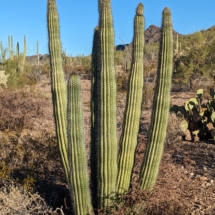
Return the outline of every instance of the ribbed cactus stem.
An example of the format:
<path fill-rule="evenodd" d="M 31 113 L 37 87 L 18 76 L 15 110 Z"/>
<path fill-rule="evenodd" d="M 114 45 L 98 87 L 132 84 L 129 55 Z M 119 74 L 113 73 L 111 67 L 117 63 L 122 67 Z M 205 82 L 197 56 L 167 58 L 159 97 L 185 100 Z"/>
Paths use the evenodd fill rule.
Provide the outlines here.
<path fill-rule="evenodd" d="M 61 50 L 61 46 L 59 30 L 59 24 L 58 17 L 57 8 L 55 0 L 48 0 L 48 13 L 47 19 L 48 25 L 49 47 L 50 60 L 51 70 L 51 76 L 52 84 L 51 88 L 52 92 L 52 97 L 54 112 L 55 124 L 56 130 L 56 134 L 58 141 L 59 148 L 67 179 L 68 179 L 68 168 L 67 148 L 66 121 L 66 85 L 62 65 Z"/>
<path fill-rule="evenodd" d="M 40 63 L 39 49 L 39 42 L 37 40 L 37 65 L 41 64 Z"/>
<path fill-rule="evenodd" d="M 93 214 L 93 209 L 92 209 L 90 193 L 89 183 L 89 179 L 87 163 L 87 154 L 85 146 L 84 127 L 84 123 L 82 106 L 81 97 L 81 89 L 80 78 L 76 75 L 71 75 L 68 82 L 67 105 L 67 127 L 68 149 L 69 172 L 68 176 L 70 177 L 68 179 L 72 198 L 73 202 L 73 206 L 75 214 L 78 215 Z"/>
<path fill-rule="evenodd" d="M 143 73 L 143 64 L 144 42 L 144 21 L 143 12 L 144 8 L 141 2 L 136 9 L 136 15 L 134 19 L 134 27 L 133 48 L 132 61 L 128 92 L 123 129 L 122 135 L 120 139 L 119 148 L 119 152 L 118 163 L 119 167 L 117 181 L 118 194 L 128 190 L 130 185 L 131 179 L 132 170 L 134 162 L 135 151 L 137 144 L 137 137 L 139 129 L 139 124 L 141 112 L 142 97 L 143 91 L 143 84 L 144 80 Z"/>
<path fill-rule="evenodd" d="M 97 185 L 98 181 L 97 172 L 98 168 L 97 167 L 97 155 L 98 135 L 98 130 L 97 132 L 98 126 L 98 112 L 99 108 L 98 89 L 97 90 L 98 86 L 99 79 L 98 81 L 98 76 L 100 72 L 100 65 L 99 67 L 100 61 L 100 40 L 99 27 L 97 26 L 94 31 L 93 41 L 92 54 L 92 58 L 91 67 L 92 71 L 91 90 L 91 160 L 90 158 L 91 164 L 91 172 L 92 192 L 92 197 L 93 205 L 96 209 L 97 205 Z"/>
<path fill-rule="evenodd" d="M 11 43 L 10 36 L 8 36 L 8 47 L 9 59 L 11 58 Z"/>
<path fill-rule="evenodd" d="M 98 143 L 97 147 L 98 151 L 97 155 L 98 181 L 98 201 L 99 199 L 98 208 L 104 208 L 112 203 L 111 197 L 115 194 L 116 190 L 117 164 L 117 146 L 116 123 L 116 81 L 114 65 L 114 36 L 112 15 L 111 8 L 111 4 L 110 0 L 103 0 L 100 6 L 99 13 L 99 29 L 101 45 L 100 50 L 100 55 L 101 59 L 100 63 L 101 69 L 99 76 L 98 92 L 99 102 L 100 106 L 98 112 Z"/>
<path fill-rule="evenodd" d="M 152 116 L 150 129 L 149 134 L 149 141 L 146 150 L 140 176 L 140 184 L 141 188 L 147 190 L 151 190 L 153 187 L 157 178 L 165 141 L 169 115 L 170 102 L 171 82 L 172 73 L 173 67 L 173 40 L 172 29 L 171 12 L 169 8 L 164 8 L 162 15 L 162 31 L 160 47 L 159 58 L 157 79 L 154 100 Z"/>
<path fill-rule="evenodd" d="M 16 49 L 16 57 L 18 60 L 19 56 L 19 42 L 17 42 Z"/>
<path fill-rule="evenodd" d="M 10 51 L 9 49 L 11 58 L 13 61 L 14 53 L 13 40 L 13 38 L 14 37 L 10 36 Z"/>
<path fill-rule="evenodd" d="M 26 37 L 24 34 L 24 44 L 23 55 L 21 68 L 20 72 L 23 73 L 24 72 L 24 68 L 26 60 L 26 48 L 27 50 L 26 45 Z"/>

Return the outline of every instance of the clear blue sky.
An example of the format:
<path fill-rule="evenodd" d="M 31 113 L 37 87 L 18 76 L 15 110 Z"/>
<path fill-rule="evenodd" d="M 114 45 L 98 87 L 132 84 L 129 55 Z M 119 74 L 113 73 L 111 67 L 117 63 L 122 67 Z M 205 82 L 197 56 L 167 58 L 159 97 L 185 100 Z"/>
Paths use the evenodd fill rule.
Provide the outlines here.
<path fill-rule="evenodd" d="M 115 38 L 115 44 L 130 43 L 133 35 L 133 20 L 136 7 L 140 1 L 144 4 L 145 12 L 145 29 L 152 24 L 160 26 L 161 22 L 161 15 L 162 11 L 166 6 L 170 8 L 172 12 L 173 29 L 182 34 L 187 34 L 195 32 L 197 30 L 207 29 L 215 24 L 214 12 L 215 10 L 215 0 L 196 1 L 192 0 L 182 0 L 178 1 L 174 0 L 146 0 L 142 1 L 138 0 L 112 0 L 112 8 L 114 20 Z M 27 55 L 32 55 L 36 54 L 36 41 L 39 40 L 39 50 L 41 54 L 48 53 L 48 41 L 46 17 L 47 9 L 47 0 L 0 0 L 0 6 L 1 10 L 0 15 L 0 41 L 7 47 L 8 35 L 13 36 L 14 49 L 17 42 L 20 44 L 20 51 L 23 51 L 23 41 L 24 35 L 26 35 L 27 45 Z M 61 29 L 61 39 L 63 51 L 66 49 L 66 53 L 73 56 L 85 54 L 86 55 L 91 54 L 93 31 L 98 22 L 98 15 L 97 4 L 98 0 L 57 0 Z"/>

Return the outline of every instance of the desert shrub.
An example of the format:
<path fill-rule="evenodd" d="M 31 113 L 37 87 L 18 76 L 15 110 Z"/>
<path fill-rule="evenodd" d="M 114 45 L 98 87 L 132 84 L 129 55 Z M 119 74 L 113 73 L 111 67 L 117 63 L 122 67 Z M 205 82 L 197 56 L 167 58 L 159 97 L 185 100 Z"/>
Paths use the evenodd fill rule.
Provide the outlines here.
<path fill-rule="evenodd" d="M 38 215 L 38 214 L 42 215 L 46 215 L 50 214 L 51 215 L 64 214 L 62 210 L 63 209 L 58 208 L 54 210 L 49 206 L 47 205 L 45 201 L 39 194 L 26 191 L 22 186 L 12 181 L 3 181 L 4 185 L 0 187 L 0 214 L 9 215 L 15 214 L 18 215 L 24 215 L 22 214 L 29 215 Z"/>
<path fill-rule="evenodd" d="M 43 110 L 42 108 L 45 104 L 46 101 L 38 96 L 36 96 L 29 92 L 25 92 L 20 90 L 13 90 L 15 91 L 8 90 L 4 90 L 4 93 L 0 94 L 0 130 L 6 130 L 4 129 L 13 130 L 17 130 L 19 131 L 31 125 L 33 119 L 37 117 L 42 118 L 43 114 Z"/>
<path fill-rule="evenodd" d="M 150 82 L 146 82 L 144 83 L 143 96 L 143 108 L 150 108 L 152 107 L 152 103 L 154 95 L 154 89 L 155 85 L 152 81 L 152 83 Z"/>
<path fill-rule="evenodd" d="M 0 178 L 2 179 L 6 179 L 10 178 L 11 170 L 11 168 L 4 163 L 5 162 L 0 161 Z"/>
<path fill-rule="evenodd" d="M 21 59 L 12 59 L 14 60 L 9 59 L 6 61 L 5 72 L 8 76 L 9 75 L 7 84 L 8 86 L 8 88 L 22 88 L 26 85 L 35 85 L 36 83 L 36 81 L 34 76 L 32 73 L 32 65 L 25 65 L 25 72 L 21 73 L 20 70 L 21 72 L 20 66 L 21 68 Z"/>
<path fill-rule="evenodd" d="M 169 146 L 174 143 L 181 140 L 183 135 L 183 133 L 180 128 L 180 124 L 182 120 L 182 118 L 179 118 L 176 114 L 172 113 L 171 112 L 169 119 L 168 127 L 167 130 L 167 134 L 165 144 L 167 146 Z"/>
<path fill-rule="evenodd" d="M 126 93 L 128 88 L 128 83 L 129 75 L 130 73 L 123 69 L 124 68 L 120 65 L 116 66 L 115 67 L 116 72 L 117 80 L 116 78 L 117 82 L 117 91 L 122 93 Z"/>

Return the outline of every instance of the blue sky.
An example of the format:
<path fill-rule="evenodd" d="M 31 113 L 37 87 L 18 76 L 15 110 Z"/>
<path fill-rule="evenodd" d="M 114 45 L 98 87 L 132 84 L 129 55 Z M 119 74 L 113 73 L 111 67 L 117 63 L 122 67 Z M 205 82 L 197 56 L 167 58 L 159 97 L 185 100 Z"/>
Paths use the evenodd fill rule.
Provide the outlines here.
<path fill-rule="evenodd" d="M 146 0 L 142 1 L 138 0 L 112 0 L 112 8 L 114 21 L 115 39 L 115 44 L 130 43 L 133 35 L 133 19 L 135 14 L 135 10 L 139 2 L 143 2 L 145 10 L 144 14 L 145 20 L 145 29 L 152 24 L 160 26 L 161 22 L 161 15 L 162 11 L 166 6 L 170 8 L 172 12 L 173 29 L 182 34 L 187 34 L 195 32 L 197 30 L 207 29 L 215 24 L 214 12 L 215 4 L 214 0 L 199 1 L 189 0 L 182 0 L 178 1 L 172 0 Z M 1 10 L 0 15 L 0 39 L 5 47 L 7 47 L 8 35 L 13 36 L 14 49 L 17 42 L 20 44 L 20 51 L 23 51 L 23 41 L 24 35 L 26 35 L 27 47 L 27 55 L 32 55 L 36 54 L 36 41 L 39 40 L 39 50 L 41 54 L 48 53 L 48 41 L 46 17 L 47 9 L 47 0 L 0 0 L 0 6 Z M 68 55 L 76 56 L 77 55 L 87 55 L 91 53 L 92 45 L 93 31 L 98 22 L 98 15 L 97 4 L 98 0 L 57 0 L 61 29 L 61 37 L 62 47 Z"/>

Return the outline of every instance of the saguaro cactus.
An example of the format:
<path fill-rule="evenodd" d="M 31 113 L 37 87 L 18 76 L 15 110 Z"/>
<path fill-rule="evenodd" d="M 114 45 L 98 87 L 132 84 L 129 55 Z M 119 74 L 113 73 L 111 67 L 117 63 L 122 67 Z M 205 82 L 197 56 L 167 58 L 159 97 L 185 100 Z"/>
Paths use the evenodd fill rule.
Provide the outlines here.
<path fill-rule="evenodd" d="M 39 48 L 39 44 L 38 40 L 36 44 L 37 52 L 36 50 L 37 56 L 37 65 L 40 65 L 40 61 Z"/>
<path fill-rule="evenodd" d="M 16 57 L 18 60 L 19 56 L 19 42 L 17 42 L 16 49 Z"/>
<path fill-rule="evenodd" d="M 122 135 L 119 144 L 119 154 L 118 156 L 119 168 L 117 180 L 117 184 L 118 192 L 121 193 L 128 190 L 130 185 L 132 170 L 134 162 L 135 151 L 137 144 L 137 137 L 139 129 L 139 122 L 141 113 L 141 109 L 143 89 L 143 84 L 144 80 L 143 73 L 143 60 L 144 38 L 144 21 L 143 12 L 144 8 L 141 2 L 136 9 L 136 15 L 134 19 L 134 28 L 133 49 L 132 58 L 131 71 L 129 83 L 128 94 L 124 122 Z"/>
<path fill-rule="evenodd" d="M 163 151 L 164 143 L 165 141 L 169 115 L 170 103 L 171 80 L 173 67 L 173 42 L 172 29 L 171 12 L 169 8 L 164 8 L 162 15 L 162 31 L 160 47 L 157 80 L 154 99 L 153 109 L 151 121 L 151 125 L 149 135 L 149 140 L 145 154 L 143 165 L 142 164 L 140 179 L 141 177 L 141 188 L 146 189 L 152 189 L 154 185 L 158 175 L 159 167 Z"/>
<path fill-rule="evenodd" d="M 25 64 L 26 60 L 26 54 L 27 50 L 26 52 L 27 48 L 26 41 L 26 37 L 24 34 L 24 44 L 23 55 L 22 59 L 20 72 L 23 73 L 24 71 Z"/>

